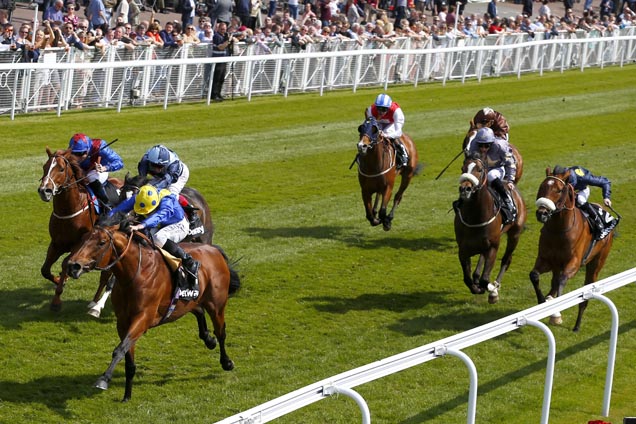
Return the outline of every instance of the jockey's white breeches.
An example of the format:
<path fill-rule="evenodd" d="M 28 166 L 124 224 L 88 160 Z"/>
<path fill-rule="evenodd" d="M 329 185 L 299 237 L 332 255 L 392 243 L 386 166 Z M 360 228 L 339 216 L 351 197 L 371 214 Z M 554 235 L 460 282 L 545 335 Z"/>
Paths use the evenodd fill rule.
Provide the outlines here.
<path fill-rule="evenodd" d="M 189 222 L 186 216 L 180 221 L 162 228 L 153 235 L 153 240 L 157 246 L 162 247 L 168 239 L 172 240 L 173 242 L 178 243 L 185 239 L 188 234 L 189 230 Z"/>

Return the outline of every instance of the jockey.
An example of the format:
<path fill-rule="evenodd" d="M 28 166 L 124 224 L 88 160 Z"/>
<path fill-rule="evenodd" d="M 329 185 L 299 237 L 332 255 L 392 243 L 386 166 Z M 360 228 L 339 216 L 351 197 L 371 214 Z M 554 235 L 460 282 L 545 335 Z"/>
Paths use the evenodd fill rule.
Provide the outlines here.
<path fill-rule="evenodd" d="M 88 185 L 105 209 L 110 209 L 111 207 L 109 199 L 104 188 L 104 184 L 108 181 L 109 171 L 116 171 L 122 169 L 124 165 L 120 156 L 112 149 L 107 144 L 104 140 L 98 139 L 92 139 L 86 135 L 81 133 L 77 133 L 71 137 L 69 144 L 72 154 L 77 157 L 80 167 L 84 170 Z"/>
<path fill-rule="evenodd" d="M 516 165 L 510 150 L 508 142 L 504 139 L 496 138 L 492 129 L 486 127 L 479 129 L 470 147 L 470 153 L 479 153 L 488 168 L 488 173 L 487 178 L 489 183 L 499 194 L 504 204 L 502 210 L 504 213 L 504 224 L 510 223 L 516 219 L 516 210 L 510 193 L 514 188 L 514 181 L 516 173 Z"/>
<path fill-rule="evenodd" d="M 606 206 L 611 207 L 611 184 L 610 180 L 603 176 L 594 176 L 588 169 L 578 166 L 565 167 L 556 165 L 553 170 L 553 175 L 561 175 L 569 172 L 569 176 L 565 182 L 572 185 L 577 195 L 576 200 L 576 205 L 587 214 L 595 225 L 594 233 L 595 239 L 599 240 L 605 237 L 614 226 L 610 226 L 606 227 L 596 208 L 589 203 L 590 190 L 589 186 L 600 187 L 602 190 L 603 202 Z"/>
<path fill-rule="evenodd" d="M 181 161 L 176 153 L 162 145 L 156 145 L 149 149 L 144 155 L 138 164 L 138 174 L 142 176 L 152 175 L 149 184 L 160 190 L 167 189 L 178 197 L 189 178 L 189 168 Z M 192 229 L 197 229 L 203 225 L 193 206 L 187 203 L 182 205 L 189 218 Z"/>
<path fill-rule="evenodd" d="M 374 117 L 380 126 L 383 135 L 389 138 L 392 142 L 396 151 L 397 170 L 408 164 L 408 153 L 404 145 L 401 140 L 403 126 L 405 121 L 405 117 L 403 112 L 399 105 L 395 102 L 386 94 L 381 94 L 376 97 L 375 102 L 365 110 L 365 118 Z"/>
<path fill-rule="evenodd" d="M 112 216 L 119 212 L 127 213 L 132 210 L 143 218 L 140 224 L 132 225 L 130 230 L 138 230 L 158 228 L 158 230 L 151 235 L 155 245 L 162 248 L 175 257 L 182 259 L 182 263 L 192 285 L 197 290 L 196 286 L 198 276 L 199 262 L 195 260 L 177 244 L 188 236 L 189 225 L 183 209 L 179 203 L 178 196 L 166 189 L 159 189 L 149 184 L 142 186 L 136 195 L 123 201 L 108 214 Z"/>
<path fill-rule="evenodd" d="M 487 127 L 492 129 L 496 137 L 509 141 L 509 126 L 505 117 L 500 113 L 488 107 L 485 107 L 476 113 L 476 114 L 472 121 L 474 128 L 481 129 L 479 128 Z"/>

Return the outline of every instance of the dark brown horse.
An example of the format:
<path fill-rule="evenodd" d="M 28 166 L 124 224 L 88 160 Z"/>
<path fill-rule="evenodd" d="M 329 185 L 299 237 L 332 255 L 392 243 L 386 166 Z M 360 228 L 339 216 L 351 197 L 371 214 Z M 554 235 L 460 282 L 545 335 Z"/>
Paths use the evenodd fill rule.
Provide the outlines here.
<path fill-rule="evenodd" d="M 546 177 L 539 187 L 536 203 L 536 217 L 543 225 L 540 236 L 538 254 L 530 276 L 539 304 L 561 295 L 568 280 L 576 275 L 580 267 L 585 265 L 585 285 L 595 282 L 609 254 L 613 241 L 614 229 L 603 239 L 593 243 L 593 236 L 584 214 L 576 205 L 576 194 L 574 188 L 566 182 L 570 171 L 560 175 L 552 175 L 549 167 L 546 171 Z M 539 287 L 540 273 L 552 272 L 551 289 L 545 298 Z M 578 331 L 588 302 L 579 303 L 578 315 L 573 331 Z M 562 323 L 561 315 L 558 313 L 551 316 L 550 323 L 558 325 Z"/>
<path fill-rule="evenodd" d="M 523 174 L 523 159 L 521 155 L 516 146 L 510 143 L 511 150 L 515 160 L 516 166 L 516 171 L 514 183 L 518 184 Z M 471 120 L 470 127 L 463 141 L 462 147 L 464 152 L 468 155 L 469 144 L 474 138 L 477 132 L 480 127 L 475 125 Z"/>
<path fill-rule="evenodd" d="M 173 287 L 172 272 L 163 256 L 146 237 L 126 230 L 125 224 L 104 227 L 98 225 L 83 237 L 81 245 L 75 249 L 68 259 L 68 274 L 77 279 L 84 273 L 93 270 L 112 270 L 117 279 L 112 295 L 112 302 L 117 321 L 117 330 L 121 342 L 114 350 L 111 363 L 103 375 L 97 380 L 95 387 L 106 391 L 116 365 L 125 357 L 125 370 L 126 380 L 123 401 L 130 400 L 136 367 L 134 354 L 137 340 L 149 329 L 168 322 L 173 322 L 190 312 L 197 317 L 199 335 L 208 349 L 214 349 L 218 340 L 220 348 L 220 362 L 223 369 L 228 371 L 234 369 L 234 364 L 227 354 L 225 346 L 226 333 L 225 310 L 229 295 L 239 289 L 239 275 L 229 266 L 227 256 L 219 247 L 206 244 L 188 243 L 180 245 L 201 264 L 198 275 L 200 292 L 199 297 L 193 301 L 175 300 Z M 213 323 L 215 339 L 208 331 L 204 310 L 208 313 Z"/>
<path fill-rule="evenodd" d="M 395 211 L 402 199 L 403 194 L 409 185 L 412 178 L 421 172 L 422 165 L 418 163 L 418 154 L 413 140 L 406 134 L 402 135 L 401 140 L 407 150 L 409 157 L 408 164 L 399 170 L 396 169 L 395 150 L 391 140 L 380 135 L 380 129 L 375 118 L 371 117 L 366 119 L 358 129 L 360 137 L 357 146 L 358 153 L 356 159 L 358 166 L 358 177 L 367 218 L 373 227 L 382 224 L 385 231 L 390 231 Z M 398 191 L 394 196 L 392 210 L 387 215 L 387 208 L 392 195 L 395 179 L 399 173 L 401 177 L 401 182 Z M 372 199 L 375 193 L 375 201 Z"/>
<path fill-rule="evenodd" d="M 73 247 L 81 240 L 82 235 L 91 230 L 98 217 L 93 201 L 87 189 L 83 171 L 70 150 L 59 150 L 53 153 L 47 146 L 46 150 L 48 158 L 43 167 L 43 175 L 38 191 L 41 199 L 46 202 L 53 201 L 53 209 L 49 221 L 49 233 L 51 238 L 45 261 L 41 268 L 41 275 L 55 284 L 56 288 L 54 297 L 50 306 L 51 310 L 57 311 L 61 309 L 61 297 L 67 277 L 66 268 L 63 263 L 61 273 L 55 277 L 51 272 L 51 267 L 62 255 L 71 251 Z M 110 273 L 103 273 L 100 278 L 100 287 L 106 286 Z M 122 181 L 114 178 L 109 181 L 118 188 L 122 185 Z M 101 289 L 96 292 L 93 302 L 97 302 L 101 296 Z"/>
<path fill-rule="evenodd" d="M 496 303 L 499 295 L 498 291 L 503 277 L 511 263 L 512 255 L 518 244 L 526 219 L 526 207 L 523 199 L 516 186 L 512 194 L 517 210 L 516 220 L 503 226 L 503 219 L 499 204 L 492 189 L 488 185 L 487 174 L 488 170 L 478 155 L 467 158 L 464 162 L 459 183 L 459 201 L 454 204 L 455 214 L 454 226 L 460 264 L 462 265 L 464 284 L 475 294 L 481 294 L 489 290 L 489 303 Z M 505 233 L 507 233 L 506 249 L 501 261 L 499 273 L 493 283 L 490 282 L 490 275 L 495 263 L 501 237 Z M 471 257 L 479 254 L 479 260 L 473 272 L 471 268 Z"/>

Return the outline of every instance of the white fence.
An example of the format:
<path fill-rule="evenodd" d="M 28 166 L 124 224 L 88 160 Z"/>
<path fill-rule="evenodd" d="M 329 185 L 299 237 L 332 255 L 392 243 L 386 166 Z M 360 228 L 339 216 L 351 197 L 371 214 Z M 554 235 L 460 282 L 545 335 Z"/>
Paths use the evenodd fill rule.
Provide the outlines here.
<path fill-rule="evenodd" d="M 603 293 L 614 290 L 636 281 L 636 267 L 621 273 L 575 290 L 550 301 L 454 336 L 449 337 L 328 378 L 218 422 L 216 424 L 252 424 L 265 423 L 304 407 L 334 394 L 344 394 L 355 400 L 361 411 L 363 424 L 369 424 L 371 421 L 369 409 L 365 400 L 352 388 L 446 355 L 458 356 L 468 367 L 470 374 L 467 422 L 471 424 L 475 422 L 478 380 L 476 368 L 469 356 L 462 352 L 462 349 L 484 342 L 527 325 L 537 327 L 546 334 L 548 355 L 544 391 L 541 424 L 549 423 L 549 417 L 556 350 L 555 338 L 549 328 L 544 324 L 540 320 L 590 299 L 600 300 L 608 306 L 612 317 L 605 387 L 601 416 L 608 416 L 610 405 L 619 322 L 618 312 L 615 306 Z"/>
<path fill-rule="evenodd" d="M 304 51 L 292 45 L 236 44 L 233 57 L 209 58 L 209 44 L 187 45 L 178 49 L 108 47 L 103 52 L 90 48 L 83 51 L 58 49 L 43 50 L 38 63 L 23 63 L 21 52 L 0 51 L 0 114 L 9 114 L 13 120 L 15 114 L 55 110 L 59 116 L 64 111 L 75 108 L 121 107 L 127 105 L 139 106 L 175 103 L 205 99 L 210 103 L 211 77 L 215 63 L 228 62 L 224 91 L 226 96 L 243 96 L 251 99 L 252 95 L 279 94 L 349 88 L 395 84 L 414 84 L 452 80 L 480 79 L 484 77 L 572 69 L 636 63 L 636 27 L 629 27 L 616 32 L 611 38 L 581 31 L 574 33 L 563 33 L 549 39 L 538 33 L 532 39 L 525 33 L 470 39 L 456 39 L 443 37 L 421 41 L 408 38 L 395 39 L 389 44 L 374 41 L 359 44 L 355 41 L 330 41 L 309 45 Z"/>

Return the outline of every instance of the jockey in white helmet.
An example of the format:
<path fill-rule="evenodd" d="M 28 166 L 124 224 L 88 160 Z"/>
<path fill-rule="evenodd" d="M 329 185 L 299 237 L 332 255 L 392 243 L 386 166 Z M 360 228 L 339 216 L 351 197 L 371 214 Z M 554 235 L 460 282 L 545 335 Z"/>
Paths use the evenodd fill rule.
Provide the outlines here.
<path fill-rule="evenodd" d="M 378 95 L 374 103 L 365 110 L 365 118 L 374 117 L 378 123 L 383 134 L 392 140 L 394 146 L 396 151 L 397 170 L 407 165 L 409 159 L 407 150 L 401 140 L 402 133 L 402 128 L 405 122 L 405 117 L 403 112 L 399 105 L 391 99 L 389 95 L 383 93 Z"/>

